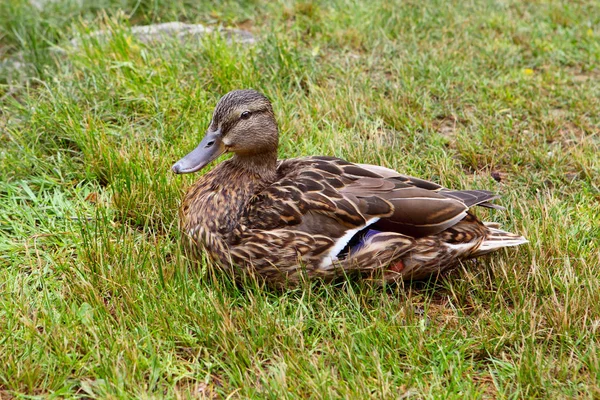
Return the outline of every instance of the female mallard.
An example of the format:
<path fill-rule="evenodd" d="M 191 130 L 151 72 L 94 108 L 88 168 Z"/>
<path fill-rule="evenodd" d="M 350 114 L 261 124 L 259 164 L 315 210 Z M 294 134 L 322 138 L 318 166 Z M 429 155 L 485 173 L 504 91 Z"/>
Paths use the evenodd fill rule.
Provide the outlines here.
<path fill-rule="evenodd" d="M 351 163 L 335 157 L 316 156 L 277 161 L 278 129 L 270 101 L 254 90 L 236 90 L 227 94 L 218 102 L 208 131 L 198 147 L 175 164 L 171 170 L 179 174 L 196 172 L 225 152 L 235 153 L 232 158 L 221 163 L 198 180 L 186 193 L 179 213 L 186 247 L 193 259 L 199 259 L 205 250 L 212 260 L 235 276 L 243 272 L 250 272 L 263 278 L 269 283 L 278 285 L 297 282 L 303 274 L 328 280 L 349 272 L 359 272 L 362 276 L 373 277 L 377 271 L 387 281 L 422 278 L 445 270 L 462 259 L 476 257 L 503 247 L 518 245 L 527 242 L 523 237 L 500 230 L 495 224 L 481 222 L 467 210 L 474 205 L 499 208 L 489 203 L 498 197 L 491 192 L 480 190 L 452 191 L 431 182 L 406 176 L 384 167 Z"/>

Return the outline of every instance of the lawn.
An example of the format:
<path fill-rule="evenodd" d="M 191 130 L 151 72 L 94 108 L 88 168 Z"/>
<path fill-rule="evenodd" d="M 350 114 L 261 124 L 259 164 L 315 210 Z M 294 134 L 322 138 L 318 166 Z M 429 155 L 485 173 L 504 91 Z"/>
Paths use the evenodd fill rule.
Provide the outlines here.
<path fill-rule="evenodd" d="M 0 4 L 0 398 L 428 398 L 600 398 L 600 2 L 594 0 L 356 1 L 210 1 L 60 0 L 51 1 L 3 0 Z M 175 176 L 169 167 L 199 142 L 218 98 L 234 88 L 258 88 L 272 100 L 281 131 L 280 157 L 333 155 L 357 162 L 380 164 L 457 189 L 481 188 L 500 192 L 506 211 L 478 210 L 479 216 L 526 236 L 531 243 L 464 264 L 442 277 L 383 288 L 349 280 L 330 285 L 317 282 L 278 293 L 251 283 L 238 287 L 225 276 L 189 266 L 178 243 L 177 210 L 183 192 L 198 176 Z M 130 26 L 172 21 L 245 29 L 256 37 L 255 44 L 228 42 L 221 34 L 210 34 L 199 40 L 144 44 L 128 32 Z M 88 35 L 100 28 L 112 33 L 105 41 Z"/>

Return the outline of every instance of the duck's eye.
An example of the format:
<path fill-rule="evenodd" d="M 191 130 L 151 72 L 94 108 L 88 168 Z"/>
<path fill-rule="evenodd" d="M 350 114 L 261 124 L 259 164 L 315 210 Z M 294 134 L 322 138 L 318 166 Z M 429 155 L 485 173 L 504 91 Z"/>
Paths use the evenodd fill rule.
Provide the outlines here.
<path fill-rule="evenodd" d="M 245 111 L 241 113 L 240 118 L 245 120 L 249 118 L 250 118 L 251 114 L 251 112 L 249 111 Z"/>

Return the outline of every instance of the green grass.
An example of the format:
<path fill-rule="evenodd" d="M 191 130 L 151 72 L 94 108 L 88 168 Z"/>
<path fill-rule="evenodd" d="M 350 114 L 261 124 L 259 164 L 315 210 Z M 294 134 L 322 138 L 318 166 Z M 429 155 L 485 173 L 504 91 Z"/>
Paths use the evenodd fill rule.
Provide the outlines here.
<path fill-rule="evenodd" d="M 600 398 L 600 4 L 596 1 L 420 1 L 220 2 L 106 0 L 101 2 L 56 0 L 41 11 L 24 0 L 0 1 L 0 144 L 0 397 L 117 398 L 441 398 Z M 237 287 L 222 275 L 188 267 L 178 244 L 177 208 L 184 189 L 198 176 L 174 176 L 168 167 L 197 144 L 207 126 L 216 100 L 230 89 L 258 88 L 272 99 L 281 128 L 281 158 L 319 153 L 383 165 L 455 188 L 481 188 L 501 192 L 506 212 L 480 210 L 479 214 L 529 238 L 530 244 L 466 264 L 440 279 L 380 289 L 352 280 L 335 285 L 312 284 L 279 294 L 256 286 Z M 228 44 L 215 34 L 198 43 L 145 46 L 127 35 L 127 26 L 174 20 L 248 28 L 259 38 L 255 45 Z M 87 38 L 79 49 L 68 46 L 68 38 L 105 28 L 115 33 L 105 44 Z M 23 63 L 15 69 L 10 57 Z"/>

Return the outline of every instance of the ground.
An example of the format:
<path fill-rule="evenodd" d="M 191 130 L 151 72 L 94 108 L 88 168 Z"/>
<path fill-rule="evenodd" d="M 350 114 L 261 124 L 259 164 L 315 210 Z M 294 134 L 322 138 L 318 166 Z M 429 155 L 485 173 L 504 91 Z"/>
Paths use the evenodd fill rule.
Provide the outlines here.
<path fill-rule="evenodd" d="M 173 398 L 600 398 L 600 3 L 594 0 L 400 1 L 370 0 L 213 2 L 108 0 L 50 1 L 6 0 L 0 4 L 0 397 Z M 172 175 L 169 166 L 199 143 L 217 99 L 231 89 L 256 87 L 272 99 L 281 128 L 280 156 L 334 155 L 358 162 L 379 164 L 456 189 L 480 188 L 500 192 L 505 212 L 478 210 L 479 216 L 526 236 L 531 243 L 462 265 L 451 273 L 425 281 L 383 288 L 349 280 L 333 285 L 314 283 L 284 292 L 274 292 L 250 283 L 243 287 L 187 263 L 178 244 L 177 208 L 184 190 L 197 176 Z M 229 43 L 217 34 L 192 42 L 141 43 L 127 33 L 127 26 L 174 21 L 246 29 L 256 37 L 256 44 Z M 85 37 L 99 28 L 113 32 L 108 41 Z M 77 48 L 69 44 L 72 37 L 82 37 Z"/>

